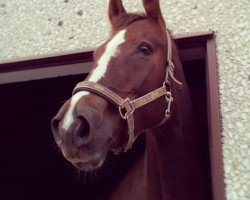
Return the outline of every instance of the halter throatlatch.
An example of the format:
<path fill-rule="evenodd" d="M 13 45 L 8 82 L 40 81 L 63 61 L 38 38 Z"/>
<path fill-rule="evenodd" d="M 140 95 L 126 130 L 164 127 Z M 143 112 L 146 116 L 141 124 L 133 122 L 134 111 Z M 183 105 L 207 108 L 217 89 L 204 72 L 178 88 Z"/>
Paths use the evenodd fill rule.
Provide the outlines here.
<path fill-rule="evenodd" d="M 127 142 L 122 149 L 115 151 L 115 153 L 119 153 L 123 150 L 125 152 L 130 149 L 131 149 L 134 142 L 136 138 L 134 131 L 134 116 L 133 114 L 135 110 L 163 96 L 165 96 L 167 103 L 167 108 L 165 112 L 165 116 L 160 125 L 166 122 L 170 118 L 171 112 L 171 103 L 173 102 L 173 98 L 171 92 L 169 77 L 181 88 L 182 84 L 174 77 L 174 65 L 172 62 L 172 45 L 170 36 L 167 30 L 168 48 L 168 53 L 167 57 L 168 65 L 166 71 L 166 77 L 164 81 L 163 86 L 143 96 L 133 100 L 131 100 L 128 98 L 124 99 L 109 89 L 97 83 L 88 81 L 83 81 L 77 84 L 73 91 L 73 95 L 80 91 L 88 91 L 104 98 L 111 102 L 117 106 L 118 106 L 120 115 L 123 119 L 127 120 L 128 128 L 128 132 L 129 138 Z M 169 89 L 169 91 L 166 90 Z"/>

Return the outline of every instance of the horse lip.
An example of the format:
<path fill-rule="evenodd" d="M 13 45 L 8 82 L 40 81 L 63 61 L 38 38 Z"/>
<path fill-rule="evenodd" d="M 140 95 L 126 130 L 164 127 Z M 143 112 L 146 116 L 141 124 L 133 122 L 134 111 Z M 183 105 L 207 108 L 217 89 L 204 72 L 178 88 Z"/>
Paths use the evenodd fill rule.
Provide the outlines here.
<path fill-rule="evenodd" d="M 86 163 L 90 161 L 91 159 L 91 157 L 83 158 L 85 159 L 81 158 L 76 158 L 78 157 L 71 158 L 67 158 L 67 157 L 65 158 L 73 164 L 78 163 Z"/>
<path fill-rule="evenodd" d="M 78 170 L 89 171 L 93 171 L 97 169 L 103 165 L 105 159 L 101 159 L 99 160 L 91 160 L 87 162 L 80 162 L 72 163 Z"/>
<path fill-rule="evenodd" d="M 65 158 L 70 162 L 73 164 L 75 163 L 84 162 L 84 163 L 89 162 L 92 158 L 91 156 L 86 154 L 82 155 L 79 157 L 71 155 L 68 155 L 62 148 L 62 153 Z"/>
<path fill-rule="evenodd" d="M 100 167 L 101 167 L 105 160 L 105 157 L 103 157 L 104 154 L 100 152 L 97 153 L 92 157 L 88 160 L 80 160 L 82 159 L 75 160 L 78 162 L 71 162 L 78 170 L 91 171 L 92 171 Z"/>

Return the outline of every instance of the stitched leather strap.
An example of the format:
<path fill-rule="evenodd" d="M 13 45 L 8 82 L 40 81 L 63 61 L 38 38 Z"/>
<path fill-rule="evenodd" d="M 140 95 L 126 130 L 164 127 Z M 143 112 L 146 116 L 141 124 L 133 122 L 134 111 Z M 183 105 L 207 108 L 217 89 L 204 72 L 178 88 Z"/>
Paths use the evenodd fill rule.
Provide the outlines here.
<path fill-rule="evenodd" d="M 97 83 L 88 81 L 83 81 L 78 83 L 75 87 L 73 91 L 73 95 L 79 91 L 86 91 L 93 92 L 111 101 L 118 106 L 122 108 L 125 108 L 128 113 L 129 113 L 134 109 L 136 109 L 145 105 L 157 99 L 162 96 L 167 94 L 166 87 L 164 86 L 153 91 L 143 96 L 131 101 L 130 99 L 124 99 L 109 89 Z"/>
<path fill-rule="evenodd" d="M 73 91 L 73 95 L 79 91 L 86 91 L 93 92 L 101 96 L 103 96 L 104 94 L 105 98 L 106 98 L 111 101 L 115 104 L 121 107 L 124 107 L 126 103 L 123 98 L 122 98 L 109 89 L 97 83 L 88 81 L 81 81 L 83 82 L 79 82 L 75 87 Z"/>

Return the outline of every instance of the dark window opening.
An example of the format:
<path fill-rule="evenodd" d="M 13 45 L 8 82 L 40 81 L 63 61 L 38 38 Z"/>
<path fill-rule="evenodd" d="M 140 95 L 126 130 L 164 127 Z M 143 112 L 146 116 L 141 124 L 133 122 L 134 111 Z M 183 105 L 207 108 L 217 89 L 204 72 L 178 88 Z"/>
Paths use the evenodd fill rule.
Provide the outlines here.
<path fill-rule="evenodd" d="M 142 152 L 143 138 L 136 143 L 136 147 L 133 151 L 129 152 L 130 156 L 112 157 L 113 164 L 120 166 L 113 171 L 110 165 L 106 167 L 107 172 L 102 173 L 90 174 L 79 173 L 71 164 L 64 159 L 56 145 L 53 138 L 50 127 L 50 121 L 65 100 L 70 97 L 72 90 L 76 83 L 83 80 L 86 75 L 75 75 L 65 77 L 55 78 L 10 84 L 0 86 L 0 91 L 3 95 L 0 99 L 2 117 L 0 127 L 0 156 L 1 160 L 0 171 L 0 183 L 1 191 L 0 198 L 6 200 L 23 199 L 27 200 L 40 199 L 71 199 L 75 198 L 80 199 L 92 199 L 109 186 L 118 182 L 123 175 L 127 171 L 133 160 L 138 158 Z"/>

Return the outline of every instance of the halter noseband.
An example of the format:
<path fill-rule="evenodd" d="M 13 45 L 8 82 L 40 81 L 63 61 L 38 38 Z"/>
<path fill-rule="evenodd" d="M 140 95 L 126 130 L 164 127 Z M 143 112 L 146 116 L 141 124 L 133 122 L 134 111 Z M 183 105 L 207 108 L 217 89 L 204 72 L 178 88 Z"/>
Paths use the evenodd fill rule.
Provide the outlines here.
<path fill-rule="evenodd" d="M 136 138 L 134 132 L 134 118 L 133 114 L 136 109 L 141 107 L 163 96 L 165 96 L 167 103 L 167 108 L 165 112 L 165 117 L 160 124 L 160 125 L 166 122 L 170 118 L 171 110 L 170 112 L 171 106 L 172 101 L 173 103 L 173 98 L 171 92 L 170 83 L 169 78 L 171 78 L 174 82 L 178 84 L 181 89 L 182 85 L 174 76 L 174 65 L 172 62 L 172 47 L 171 38 L 169 33 L 167 30 L 168 50 L 167 59 L 168 65 L 166 69 L 166 76 L 164 81 L 163 86 L 143 96 L 133 100 L 131 100 L 128 98 L 124 99 L 109 89 L 97 83 L 88 81 L 83 81 L 78 83 L 75 87 L 73 91 L 73 95 L 80 91 L 88 91 L 96 94 L 108 100 L 114 104 L 118 106 L 120 115 L 123 119 L 127 120 L 129 138 L 127 143 L 124 147 L 123 151 L 125 152 L 130 149 L 131 149 L 134 142 Z M 119 150 L 114 153 L 118 153 L 122 150 Z M 167 92 L 167 86 L 170 89 Z"/>

